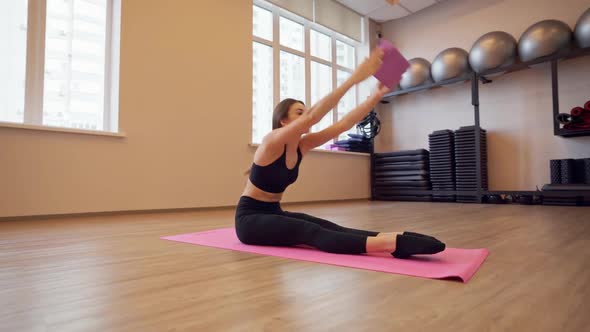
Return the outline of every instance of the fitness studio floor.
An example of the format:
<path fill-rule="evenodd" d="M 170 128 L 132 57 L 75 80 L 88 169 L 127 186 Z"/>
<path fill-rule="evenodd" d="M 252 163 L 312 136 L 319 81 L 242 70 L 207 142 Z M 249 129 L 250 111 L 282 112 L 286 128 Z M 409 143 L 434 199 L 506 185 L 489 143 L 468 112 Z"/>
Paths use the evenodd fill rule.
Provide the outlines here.
<path fill-rule="evenodd" d="M 178 330 L 203 331 L 587 331 L 590 321 L 587 312 L 590 302 L 590 208 L 505 205 L 451 204 L 349 201 L 344 202 L 285 205 L 288 210 L 303 211 L 336 221 L 344 225 L 373 229 L 378 231 L 411 229 L 430 233 L 445 240 L 449 246 L 468 248 L 486 247 L 491 255 L 468 284 L 447 280 L 434 280 L 262 256 L 160 240 L 160 236 L 233 226 L 233 209 L 225 209 L 149 214 L 134 214 L 0 222 L 0 331 L 161 331 Z"/>

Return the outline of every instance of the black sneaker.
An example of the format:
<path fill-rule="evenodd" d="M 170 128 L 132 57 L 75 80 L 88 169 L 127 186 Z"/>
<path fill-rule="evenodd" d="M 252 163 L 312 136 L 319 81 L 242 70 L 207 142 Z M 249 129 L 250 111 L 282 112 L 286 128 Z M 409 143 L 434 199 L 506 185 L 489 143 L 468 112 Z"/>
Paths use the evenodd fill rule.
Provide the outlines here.
<path fill-rule="evenodd" d="M 434 237 L 418 233 L 411 232 L 407 231 L 404 231 L 403 235 L 408 235 L 412 236 L 428 238 L 436 241 L 440 242 L 442 242 Z"/>
<path fill-rule="evenodd" d="M 404 259 L 417 254 L 435 254 L 444 250 L 445 248 L 445 244 L 437 240 L 433 240 L 427 237 L 423 237 L 401 234 L 403 235 L 397 235 L 396 240 L 396 249 L 391 255 L 396 258 Z"/>

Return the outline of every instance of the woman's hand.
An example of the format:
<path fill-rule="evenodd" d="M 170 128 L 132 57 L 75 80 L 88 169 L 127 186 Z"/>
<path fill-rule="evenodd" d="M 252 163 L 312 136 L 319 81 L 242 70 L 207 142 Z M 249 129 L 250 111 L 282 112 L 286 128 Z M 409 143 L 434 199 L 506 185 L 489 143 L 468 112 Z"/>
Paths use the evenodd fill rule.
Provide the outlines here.
<path fill-rule="evenodd" d="M 383 83 L 379 82 L 378 85 L 377 89 L 373 94 L 375 97 L 380 99 L 386 94 L 393 90 L 392 89 L 387 87 Z"/>
<path fill-rule="evenodd" d="M 378 71 L 382 64 L 382 60 L 384 55 L 384 51 L 380 48 L 376 47 L 369 57 L 364 60 L 356 69 L 352 74 L 351 78 L 355 84 L 359 83 L 363 81 L 374 74 Z"/>

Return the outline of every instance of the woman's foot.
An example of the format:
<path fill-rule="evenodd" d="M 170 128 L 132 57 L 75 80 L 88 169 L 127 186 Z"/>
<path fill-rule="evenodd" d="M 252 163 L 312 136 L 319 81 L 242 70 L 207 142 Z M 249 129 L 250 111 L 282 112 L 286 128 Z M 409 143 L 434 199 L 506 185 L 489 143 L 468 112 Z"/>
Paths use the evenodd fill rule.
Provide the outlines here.
<path fill-rule="evenodd" d="M 368 252 L 391 252 L 395 250 L 396 246 L 396 241 L 397 237 L 403 234 L 400 232 L 395 232 L 383 233 L 383 232 L 378 234 L 374 237 L 367 237 L 366 250 Z"/>
<path fill-rule="evenodd" d="M 401 232 L 382 232 L 377 234 L 377 237 L 381 237 L 385 236 L 390 237 L 395 237 L 400 234 L 407 235 L 409 235 L 419 237 L 429 238 L 430 239 L 441 242 L 441 241 L 431 236 L 419 233 L 404 231 L 403 233 Z"/>
<path fill-rule="evenodd" d="M 408 235 L 412 236 L 428 238 L 436 241 L 440 242 L 442 241 L 440 241 L 434 237 L 419 233 L 412 232 L 406 231 L 405 232 L 404 230 L 403 235 Z"/>
<path fill-rule="evenodd" d="M 426 236 L 417 236 L 407 234 L 397 235 L 396 242 L 396 250 L 390 254 L 396 258 L 404 259 L 417 254 L 435 254 L 444 250 L 446 245 L 434 238 Z"/>

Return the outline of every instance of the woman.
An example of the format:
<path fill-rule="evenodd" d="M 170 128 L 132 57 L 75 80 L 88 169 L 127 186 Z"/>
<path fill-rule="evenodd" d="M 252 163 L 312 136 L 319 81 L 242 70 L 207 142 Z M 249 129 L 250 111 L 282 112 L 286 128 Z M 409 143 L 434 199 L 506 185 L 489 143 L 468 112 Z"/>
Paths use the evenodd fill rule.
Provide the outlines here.
<path fill-rule="evenodd" d="M 285 99 L 276 106 L 273 115 L 273 130 L 264 137 L 256 152 L 248 181 L 237 206 L 235 223 L 237 236 L 242 243 L 254 245 L 283 246 L 307 245 L 329 253 L 358 254 L 373 252 L 390 252 L 395 258 L 406 258 L 415 254 L 433 254 L 444 250 L 445 245 L 436 239 L 422 234 L 407 232 L 382 233 L 346 228 L 325 220 L 301 213 L 283 211 L 279 204 L 285 189 L 297 179 L 299 166 L 303 157 L 309 150 L 322 145 L 352 127 L 366 116 L 390 89 L 379 83 L 378 89 L 364 102 L 345 116 L 335 124 L 319 132 L 308 134 L 310 128 L 321 120 L 338 102 L 349 89 L 374 74 L 382 64 L 383 51 L 378 48 L 352 73 L 350 78 L 308 110 L 302 102 L 292 99 Z"/>

